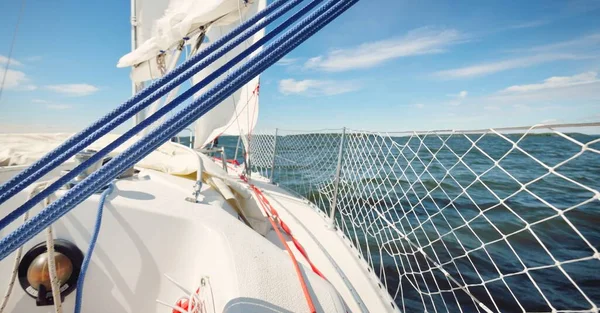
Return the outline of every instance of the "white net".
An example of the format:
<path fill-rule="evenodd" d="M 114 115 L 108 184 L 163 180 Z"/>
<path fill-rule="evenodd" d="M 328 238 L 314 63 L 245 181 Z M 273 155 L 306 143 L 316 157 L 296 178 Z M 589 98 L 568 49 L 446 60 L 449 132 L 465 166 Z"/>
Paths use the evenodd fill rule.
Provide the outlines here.
<path fill-rule="evenodd" d="M 280 131 L 276 134 L 255 134 L 250 141 L 251 168 L 285 188 L 300 194 L 328 213 L 335 202 L 337 227 L 350 239 L 390 293 L 400 311 L 407 312 L 598 312 L 600 303 L 600 191 L 600 123 L 542 126 L 528 128 L 390 133 L 332 130 L 314 132 Z M 334 201 L 338 160 L 340 164 L 338 191 Z"/>

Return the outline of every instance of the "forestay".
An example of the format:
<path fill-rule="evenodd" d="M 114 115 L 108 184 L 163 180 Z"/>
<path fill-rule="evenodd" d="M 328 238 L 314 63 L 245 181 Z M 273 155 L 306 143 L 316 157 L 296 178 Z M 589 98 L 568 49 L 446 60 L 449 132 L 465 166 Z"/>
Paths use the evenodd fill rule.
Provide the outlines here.
<path fill-rule="evenodd" d="M 208 144 L 216 137 L 222 135 L 244 135 L 252 132 L 258 118 L 259 96 L 259 75 L 251 81 L 198 120 L 195 125 L 195 147 L 200 148 Z M 212 25 L 206 35 L 207 41 L 214 41 L 226 34 L 232 29 L 236 27 L 249 17 L 254 15 L 266 6 L 266 0 L 255 0 L 240 4 L 239 11 L 232 14 L 238 17 L 237 22 L 222 26 Z M 265 34 L 263 29 L 221 58 L 193 77 L 192 82 L 196 83 L 226 63 L 245 49 L 261 39 Z M 259 49 L 250 55 L 251 58 L 263 49 Z M 205 90 L 212 87 L 211 83 Z M 244 146 L 248 147 L 245 139 Z"/>

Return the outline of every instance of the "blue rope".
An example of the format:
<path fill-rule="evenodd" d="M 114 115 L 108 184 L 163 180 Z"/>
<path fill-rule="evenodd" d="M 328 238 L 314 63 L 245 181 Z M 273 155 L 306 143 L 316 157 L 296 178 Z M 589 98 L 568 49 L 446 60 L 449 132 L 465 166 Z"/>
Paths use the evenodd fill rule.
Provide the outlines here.
<path fill-rule="evenodd" d="M 48 196 L 76 177 L 76 176 L 95 163 L 100 161 L 107 155 L 121 144 L 129 139 L 168 113 L 177 106 L 209 84 L 223 74 L 230 70 L 233 66 L 241 61 L 266 43 L 314 8 L 324 0 L 313 0 L 312 2 L 296 13 L 262 38 L 198 83 L 190 88 L 156 112 L 151 116 L 132 128 L 113 142 L 102 149 L 81 164 L 68 172 L 42 191 L 8 214 L 4 218 L 0 219 L 0 230 L 4 228 Z M 205 60 L 210 61 L 222 55 L 217 52 Z"/>
<path fill-rule="evenodd" d="M 317 9 L 291 29 L 263 50 L 201 96 L 141 139 L 105 165 L 68 191 L 65 195 L 48 206 L 37 215 L 8 235 L 0 241 L 0 260 L 4 259 L 9 254 L 83 201 L 97 189 L 107 183 L 123 171 L 133 165 L 215 106 L 252 79 L 296 47 L 357 2 L 359 0 L 329 0 L 326 4 Z"/>
<path fill-rule="evenodd" d="M 254 16 L 189 59 L 161 78 L 79 133 L 75 135 L 34 163 L 22 172 L 0 186 L 0 204 L 1 204 L 39 179 L 80 151 L 130 118 L 140 111 L 159 99 L 177 86 L 189 79 L 195 74 L 217 59 L 216 55 L 222 56 L 233 48 L 241 43 L 303 1 L 304 0 L 277 0 Z M 204 60 L 207 56 L 216 51 L 212 57 Z M 240 34 L 242 34 L 232 42 L 228 42 Z"/>
<path fill-rule="evenodd" d="M 83 290 L 85 278 L 87 271 L 98 237 L 101 226 L 104 205 L 107 198 L 114 188 L 114 183 L 109 184 L 107 189 L 103 191 L 100 197 L 97 214 L 96 220 L 93 233 L 90 242 L 89 246 L 83 261 L 80 272 L 77 282 L 76 296 L 75 303 L 75 313 L 80 313 L 82 304 Z"/>

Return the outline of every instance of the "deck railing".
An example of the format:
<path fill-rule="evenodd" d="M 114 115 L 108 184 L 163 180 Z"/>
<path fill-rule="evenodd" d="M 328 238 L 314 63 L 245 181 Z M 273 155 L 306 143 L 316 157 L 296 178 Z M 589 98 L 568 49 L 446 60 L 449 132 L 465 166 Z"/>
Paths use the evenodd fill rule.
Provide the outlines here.
<path fill-rule="evenodd" d="M 600 228 L 600 123 L 562 125 L 539 125 L 531 127 L 456 131 L 451 130 L 389 133 L 336 129 L 309 132 L 280 130 L 276 132 L 253 134 L 250 140 L 250 162 L 252 168 L 279 185 L 306 198 L 334 218 L 335 227 L 348 237 L 394 299 L 398 309 L 404 312 L 596 312 L 600 303 Z"/>

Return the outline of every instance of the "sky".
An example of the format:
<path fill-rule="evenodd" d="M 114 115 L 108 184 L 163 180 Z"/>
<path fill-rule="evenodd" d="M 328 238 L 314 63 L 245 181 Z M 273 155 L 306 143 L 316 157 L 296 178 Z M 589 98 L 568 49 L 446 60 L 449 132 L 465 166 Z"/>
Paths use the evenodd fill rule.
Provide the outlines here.
<path fill-rule="evenodd" d="M 261 75 L 259 129 L 279 128 L 304 130 L 347 127 L 362 130 L 391 131 L 483 128 L 600 121 L 600 0 L 562 1 L 444 1 L 363 0 Z M 22 1 L 1 1 L 0 9 L 0 81 L 7 63 L 9 67 L 0 101 L 0 132 L 78 131 L 126 100 L 131 94 L 129 70 L 115 67 L 118 59 L 130 50 L 129 2 L 123 1 L 27 0 L 14 43 L 12 57 L 7 58 Z M 118 130 L 130 127 L 130 122 Z"/>

